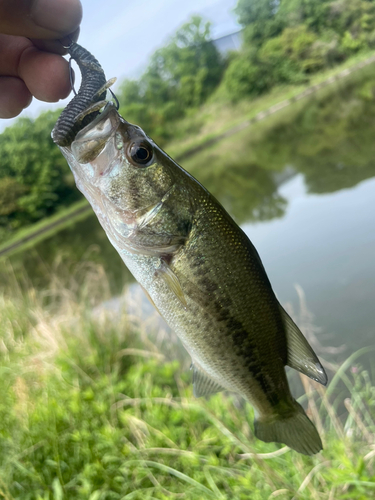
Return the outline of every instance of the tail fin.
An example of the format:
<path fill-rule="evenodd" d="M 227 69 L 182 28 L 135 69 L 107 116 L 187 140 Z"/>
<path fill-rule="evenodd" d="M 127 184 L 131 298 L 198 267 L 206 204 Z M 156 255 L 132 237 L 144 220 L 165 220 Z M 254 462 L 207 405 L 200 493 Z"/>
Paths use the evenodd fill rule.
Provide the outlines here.
<path fill-rule="evenodd" d="M 255 436 L 259 439 L 266 442 L 276 442 L 283 443 L 298 452 L 307 455 L 312 455 L 317 453 L 322 450 L 322 443 L 319 435 L 314 425 L 309 419 L 300 405 L 294 400 L 295 413 L 285 418 L 273 415 L 269 418 L 265 417 L 259 417 L 255 422 Z"/>

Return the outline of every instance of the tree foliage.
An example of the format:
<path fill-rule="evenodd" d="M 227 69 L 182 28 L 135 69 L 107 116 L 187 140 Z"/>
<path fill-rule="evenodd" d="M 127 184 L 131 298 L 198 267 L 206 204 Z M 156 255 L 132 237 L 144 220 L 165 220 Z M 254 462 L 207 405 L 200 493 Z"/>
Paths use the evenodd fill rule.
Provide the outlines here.
<path fill-rule="evenodd" d="M 68 167 L 60 152 L 50 137 L 51 131 L 57 119 L 58 112 L 42 113 L 37 119 L 22 118 L 14 125 L 6 129 L 0 136 L 0 156 L 1 160 L 0 179 L 0 230 L 5 236 L 5 230 L 10 231 L 24 225 L 35 221 L 53 212 L 58 206 L 65 205 L 78 198 L 78 194 Z"/>
<path fill-rule="evenodd" d="M 231 62 L 225 74 L 224 83 L 233 99 L 237 99 L 249 95 L 258 95 L 260 86 L 266 92 L 270 87 L 279 83 L 297 83 L 308 80 L 309 75 L 325 68 L 330 67 L 357 52 L 375 47 L 375 1 L 368 0 L 239 0 L 236 9 L 239 21 L 244 27 L 244 39 L 243 50 Z M 262 80 L 267 80 L 267 85 L 260 85 L 251 78 L 259 71 L 262 75 Z M 249 71 L 249 78 L 246 86 L 235 82 L 237 74 L 242 82 L 245 71 Z M 254 52 L 250 61 L 248 56 L 250 48 Z M 243 71 L 239 71 L 240 64 L 244 65 Z"/>
<path fill-rule="evenodd" d="M 274 13 L 278 6 L 278 0 L 239 0 L 235 9 L 235 11 L 238 16 L 239 23 L 245 26 L 261 21 L 264 22 L 274 17 Z"/>
<path fill-rule="evenodd" d="M 168 135 L 168 125 L 185 114 L 188 109 L 196 107 L 203 103 L 213 91 L 220 81 L 224 69 L 224 65 L 218 52 L 210 38 L 210 23 L 204 23 L 201 17 L 193 16 L 191 20 L 180 28 L 166 46 L 159 49 L 152 55 L 148 68 L 139 80 L 125 80 L 120 93 L 121 113 L 130 121 L 134 121 L 142 127 L 157 140 L 162 142 Z"/>
<path fill-rule="evenodd" d="M 225 76 L 225 82 L 227 89 L 233 100 L 241 99 L 249 95 L 258 95 L 268 90 L 272 85 L 269 69 L 266 62 L 259 60 L 254 52 L 250 50 L 241 52 L 237 57 L 236 56 L 227 69 Z"/>

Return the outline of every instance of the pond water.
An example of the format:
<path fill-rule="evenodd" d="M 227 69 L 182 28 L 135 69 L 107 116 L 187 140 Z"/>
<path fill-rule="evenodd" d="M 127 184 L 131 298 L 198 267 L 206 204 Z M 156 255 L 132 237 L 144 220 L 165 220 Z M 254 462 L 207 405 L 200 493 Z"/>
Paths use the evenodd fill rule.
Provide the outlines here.
<path fill-rule="evenodd" d="M 246 224 L 242 227 L 258 249 L 274 289 L 281 303 L 291 303 L 295 312 L 299 310 L 299 300 L 295 285 L 299 285 L 304 292 L 308 308 L 314 316 L 313 323 L 321 329 L 319 336 L 321 343 L 327 346 L 339 346 L 344 344 L 348 347 L 343 354 L 348 354 L 361 347 L 375 344 L 375 178 L 363 182 L 352 188 L 339 191 L 331 194 L 317 195 L 307 193 L 303 176 L 299 174 L 282 186 L 280 192 L 288 202 L 288 207 L 283 218 L 257 224 Z"/>
<path fill-rule="evenodd" d="M 361 77 L 345 83 L 323 95 L 311 99 L 298 108 L 288 110 L 275 121 L 254 126 L 224 140 L 184 162 L 183 166 L 199 179 L 219 200 L 243 228 L 258 250 L 281 304 L 289 303 L 295 311 L 299 311 L 301 286 L 309 309 L 314 316 L 319 342 L 326 346 L 347 346 L 341 358 L 361 347 L 375 344 L 375 332 L 375 69 L 369 69 Z M 43 287 L 57 267 L 56 260 L 64 263 L 64 273 L 76 272 L 76 262 L 88 260 L 101 263 L 108 274 L 112 295 L 117 295 L 132 278 L 108 240 L 93 214 L 10 259 L 16 273 L 26 273 L 34 286 Z"/>

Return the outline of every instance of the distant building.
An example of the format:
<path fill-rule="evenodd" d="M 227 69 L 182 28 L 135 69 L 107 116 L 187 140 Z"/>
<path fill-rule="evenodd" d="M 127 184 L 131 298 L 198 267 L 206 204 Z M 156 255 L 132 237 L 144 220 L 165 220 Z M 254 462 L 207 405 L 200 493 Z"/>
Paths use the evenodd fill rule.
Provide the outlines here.
<path fill-rule="evenodd" d="M 237 51 L 241 48 L 242 42 L 242 30 L 223 36 L 212 41 L 215 46 L 219 52 L 223 55 L 227 54 L 230 51 Z"/>

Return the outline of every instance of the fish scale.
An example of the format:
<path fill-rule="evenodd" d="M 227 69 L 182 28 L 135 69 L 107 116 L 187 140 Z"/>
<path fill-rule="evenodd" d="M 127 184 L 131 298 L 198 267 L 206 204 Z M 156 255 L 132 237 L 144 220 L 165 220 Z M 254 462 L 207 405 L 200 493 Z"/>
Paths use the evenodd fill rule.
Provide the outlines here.
<path fill-rule="evenodd" d="M 72 170 L 78 187 L 88 199 L 109 239 L 157 309 L 180 338 L 192 359 L 194 395 L 207 396 L 224 389 L 234 391 L 249 400 L 255 409 L 254 432 L 259 439 L 284 443 L 300 453 L 311 455 L 322 450 L 322 444 L 316 428 L 290 393 L 285 371 L 286 364 L 323 384 L 327 383 L 327 377 L 317 357 L 296 325 L 277 301 L 258 253 L 248 238 L 214 197 L 195 179 L 178 165 L 139 128 L 123 119 L 111 103 L 107 103 L 105 108 L 97 117 L 94 113 L 88 124 L 74 123 L 62 142 L 56 141 Z M 67 123 L 63 112 L 53 132 L 53 137 L 60 138 L 60 123 Z"/>

